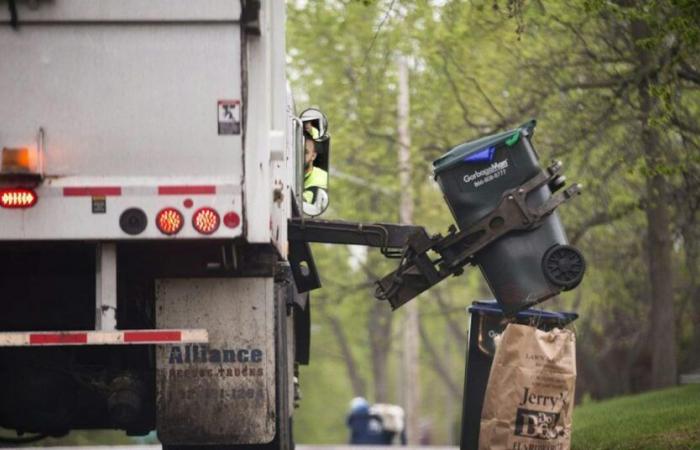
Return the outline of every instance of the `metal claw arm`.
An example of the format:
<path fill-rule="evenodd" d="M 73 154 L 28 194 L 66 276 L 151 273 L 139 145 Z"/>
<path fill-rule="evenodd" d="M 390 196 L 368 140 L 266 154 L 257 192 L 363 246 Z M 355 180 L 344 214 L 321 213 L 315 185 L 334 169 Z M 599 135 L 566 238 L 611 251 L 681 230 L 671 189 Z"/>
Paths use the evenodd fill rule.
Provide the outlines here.
<path fill-rule="evenodd" d="M 313 242 L 358 245 L 381 248 L 381 253 L 390 258 L 401 258 L 410 236 L 419 236 L 423 239 L 429 239 L 424 227 L 409 225 L 374 223 L 369 224 L 340 221 L 329 221 L 295 217 L 288 221 L 289 259 L 292 272 L 299 292 L 306 292 L 321 287 L 320 279 L 317 275 L 308 243 Z"/>
<path fill-rule="evenodd" d="M 308 246 L 308 242 L 363 245 L 380 248 L 386 257 L 401 258 L 397 269 L 377 282 L 376 297 L 390 302 L 393 309 L 398 308 L 421 293 L 449 276 L 461 274 L 464 266 L 472 262 L 475 254 L 503 235 L 515 230 L 524 230 L 536 227 L 560 205 L 581 193 L 581 186 L 576 184 L 561 192 L 557 192 L 540 205 L 532 207 L 526 203 L 529 194 L 557 179 L 562 167 L 561 162 L 556 162 L 515 188 L 504 192 L 496 208 L 490 213 L 468 228 L 458 231 L 452 225 L 447 236 L 438 235 L 430 236 L 421 226 L 377 223 L 373 224 L 294 218 L 288 222 L 288 238 L 290 242 L 290 262 L 298 288 L 301 293 L 321 286 L 314 269 L 309 275 L 308 261 L 312 260 Z M 430 250 L 440 256 L 433 260 L 429 255 Z"/>
<path fill-rule="evenodd" d="M 330 221 L 322 220 L 293 218 L 288 223 L 288 240 L 300 240 L 308 242 L 359 245 L 380 248 L 392 257 L 391 251 L 403 249 L 411 235 L 418 233 L 427 236 L 425 229 L 419 226 L 409 225 L 374 223 L 369 224 L 341 221 Z"/>

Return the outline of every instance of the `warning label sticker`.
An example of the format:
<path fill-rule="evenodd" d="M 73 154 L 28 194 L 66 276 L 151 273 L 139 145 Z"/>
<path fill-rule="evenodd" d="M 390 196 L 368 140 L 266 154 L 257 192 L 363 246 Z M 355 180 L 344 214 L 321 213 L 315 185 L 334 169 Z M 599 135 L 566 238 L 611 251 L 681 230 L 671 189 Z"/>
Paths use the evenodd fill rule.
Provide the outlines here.
<path fill-rule="evenodd" d="M 95 214 L 102 214 L 106 213 L 106 197 L 102 196 L 93 196 L 92 199 L 92 213 Z"/>
<path fill-rule="evenodd" d="M 218 135 L 237 135 L 241 133 L 240 116 L 240 100 L 218 100 Z"/>

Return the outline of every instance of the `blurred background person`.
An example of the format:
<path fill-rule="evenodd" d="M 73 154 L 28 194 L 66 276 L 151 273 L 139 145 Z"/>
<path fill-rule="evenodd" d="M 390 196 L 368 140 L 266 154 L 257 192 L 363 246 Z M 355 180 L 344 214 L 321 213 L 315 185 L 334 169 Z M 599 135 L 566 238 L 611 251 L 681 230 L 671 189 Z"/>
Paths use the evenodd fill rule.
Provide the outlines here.
<path fill-rule="evenodd" d="M 379 416 L 371 414 L 369 405 L 366 399 L 359 397 L 355 397 L 350 404 L 350 411 L 346 420 L 347 425 L 350 429 L 350 436 L 349 443 L 363 445 L 378 445 L 387 444 L 386 437 L 383 432 L 382 420 Z"/>

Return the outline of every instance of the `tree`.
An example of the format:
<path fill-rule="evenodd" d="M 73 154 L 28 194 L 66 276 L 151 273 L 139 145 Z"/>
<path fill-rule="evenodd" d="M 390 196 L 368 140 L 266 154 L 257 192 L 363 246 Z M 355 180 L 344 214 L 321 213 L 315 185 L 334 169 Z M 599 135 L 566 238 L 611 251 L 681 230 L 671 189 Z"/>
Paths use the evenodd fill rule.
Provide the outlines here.
<path fill-rule="evenodd" d="M 698 48 L 697 32 L 688 29 L 697 26 L 698 10 L 688 2 L 678 1 L 639 2 L 628 0 L 613 3 L 584 2 L 584 13 L 578 23 L 557 12 L 551 12 L 553 23 L 561 25 L 565 31 L 577 36 L 572 46 L 565 46 L 568 54 L 555 61 L 550 77 L 560 90 L 568 93 L 587 110 L 591 109 L 601 113 L 592 124 L 604 140 L 607 135 L 621 132 L 629 145 L 618 150 L 624 158 L 621 166 L 640 171 L 641 179 L 634 203 L 644 211 L 646 218 L 646 249 L 650 297 L 648 346 L 651 352 L 651 387 L 661 387 L 675 384 L 677 379 L 676 320 L 674 313 L 674 265 L 672 259 L 672 242 L 674 238 L 672 193 L 678 181 L 677 172 L 688 168 L 681 155 L 685 150 L 672 142 L 681 130 L 674 126 L 672 118 L 685 110 L 683 95 L 688 88 L 685 78 L 695 85 L 694 71 L 689 62 L 696 57 Z M 691 22 L 678 25 L 675 21 L 680 17 Z M 615 217 L 608 211 L 607 217 Z"/>
<path fill-rule="evenodd" d="M 584 196 L 560 210 L 571 242 L 580 247 L 588 260 L 588 272 L 581 287 L 541 306 L 578 311 L 579 393 L 599 398 L 642 390 L 675 382 L 674 362 L 689 370 L 700 364 L 700 156 L 699 46 L 700 24 L 697 2 L 686 0 L 615 1 L 583 0 L 572 2 L 506 0 L 458 1 L 343 0 L 336 2 L 309 1 L 289 4 L 290 77 L 300 105 L 318 105 L 329 114 L 333 138 L 331 208 L 326 217 L 360 221 L 398 221 L 399 197 L 396 152 L 398 140 L 395 130 L 397 83 L 394 56 L 398 51 L 411 57 L 412 186 L 415 193 L 415 222 L 433 231 L 443 231 L 454 221 L 431 177 L 431 162 L 457 144 L 518 125 L 535 116 L 539 120 L 534 142 L 544 165 L 551 157 L 564 159 L 568 178 L 585 183 Z M 371 282 L 393 269 L 393 264 L 374 251 L 350 265 L 350 251 L 318 245 L 315 249 L 325 287 L 311 301 L 324 304 L 324 317 L 315 321 L 323 337 L 322 366 L 345 375 L 346 388 L 325 377 L 315 378 L 347 396 L 363 390 L 374 400 L 397 401 L 397 384 L 402 383 L 398 360 L 396 319 L 386 306 L 371 299 Z M 421 405 L 426 417 L 445 418 L 443 406 L 461 390 L 464 338 L 464 308 L 471 300 L 491 296 L 477 270 L 468 270 L 464 276 L 451 279 L 420 296 L 422 390 L 431 394 Z"/>
<path fill-rule="evenodd" d="M 596 228 L 616 226 L 635 234 L 640 212 L 646 217 L 644 245 L 640 250 L 630 243 L 634 258 L 646 253 L 647 276 L 634 275 L 640 284 L 648 281 L 649 291 L 636 295 L 635 288 L 624 288 L 622 306 L 613 306 L 614 316 L 625 308 L 630 313 L 630 302 L 648 299 L 647 319 L 635 313 L 637 324 L 624 336 L 625 350 L 635 358 L 613 358 L 620 347 L 612 345 L 610 355 L 617 364 L 644 366 L 648 347 L 651 375 L 648 381 L 634 382 L 637 387 L 670 385 L 676 381 L 676 323 L 674 297 L 679 291 L 673 282 L 679 259 L 672 256 L 674 239 L 695 240 L 686 225 L 683 232 L 673 223 L 685 206 L 673 202 L 682 180 L 697 178 L 697 164 L 687 157 L 687 148 L 697 148 L 697 136 L 687 124 L 693 122 L 695 100 L 697 96 L 698 13 L 696 4 L 687 1 L 617 2 L 534 3 L 527 6 L 522 2 L 494 2 L 491 9 L 477 3 L 472 9 L 454 1 L 445 4 L 439 30 L 430 37 L 435 43 L 425 45 L 428 64 L 441 69 L 427 78 L 429 84 L 444 86 L 461 113 L 438 121 L 443 124 L 443 136 L 453 134 L 455 116 L 464 129 L 478 130 L 481 134 L 517 124 L 529 115 L 538 117 L 548 136 L 536 137 L 536 145 L 544 154 L 566 157 L 593 202 L 585 200 L 574 206 L 577 219 L 567 221 L 574 240 L 584 245 L 595 258 L 600 255 L 592 241 L 581 238 Z M 621 254 L 593 260 L 619 273 Z M 609 323 L 610 314 L 598 313 L 591 319 Z M 450 101 L 431 91 L 438 104 Z M 695 214 L 684 215 L 685 220 L 696 225 Z M 506 30 L 513 21 L 516 25 L 509 34 Z"/>

